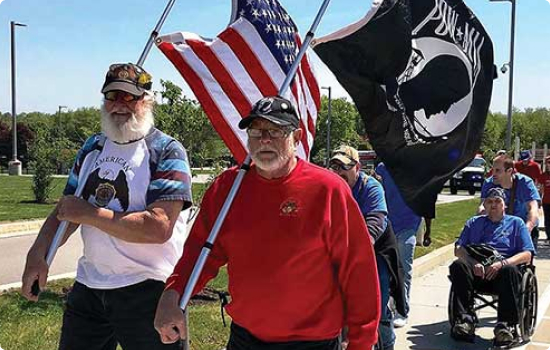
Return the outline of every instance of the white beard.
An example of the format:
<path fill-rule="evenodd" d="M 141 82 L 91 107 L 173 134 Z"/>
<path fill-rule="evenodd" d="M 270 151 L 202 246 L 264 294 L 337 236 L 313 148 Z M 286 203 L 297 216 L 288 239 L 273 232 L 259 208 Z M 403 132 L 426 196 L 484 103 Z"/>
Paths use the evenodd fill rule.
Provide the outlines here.
<path fill-rule="evenodd" d="M 122 125 L 116 123 L 111 115 L 111 113 L 107 112 L 104 106 L 101 107 L 101 124 L 102 132 L 111 140 L 118 143 L 126 143 L 131 141 L 140 139 L 147 135 L 153 126 L 154 122 L 153 114 L 151 109 L 148 109 L 140 115 L 133 113 L 131 117 Z"/>
<path fill-rule="evenodd" d="M 289 139 L 285 149 L 277 149 L 273 146 L 262 146 L 252 152 L 251 153 L 251 157 L 254 162 L 256 167 L 266 172 L 272 172 L 277 170 L 283 167 L 289 160 L 295 156 L 296 146 L 293 140 Z M 264 149 L 267 150 L 272 150 L 278 153 L 276 157 L 272 159 L 267 160 L 263 160 L 257 156 L 259 152 Z M 248 144 L 248 148 L 250 149 L 250 144 Z"/>

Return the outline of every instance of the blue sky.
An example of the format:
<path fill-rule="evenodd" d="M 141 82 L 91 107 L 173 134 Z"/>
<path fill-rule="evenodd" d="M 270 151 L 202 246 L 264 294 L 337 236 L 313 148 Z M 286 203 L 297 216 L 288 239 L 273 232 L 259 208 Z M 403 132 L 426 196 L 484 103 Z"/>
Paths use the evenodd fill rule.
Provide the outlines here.
<path fill-rule="evenodd" d="M 52 113 L 61 105 L 74 109 L 85 106 L 99 106 L 101 99 L 100 90 L 106 70 L 110 63 L 136 61 L 168 0 L 0 0 L 0 70 L 0 112 L 11 111 L 10 20 L 25 23 L 29 27 L 16 29 L 17 59 L 17 112 L 41 111 Z M 550 107 L 550 2 L 546 0 L 517 0 L 515 77 L 514 75 L 514 106 L 519 108 L 536 107 Z M 161 32 L 189 31 L 212 38 L 227 26 L 231 10 L 231 0 L 207 0 L 199 1 L 177 0 Z M 466 0 L 467 4 L 482 22 L 492 38 L 495 50 L 495 63 L 500 67 L 509 60 L 510 16 L 510 2 L 490 2 L 486 0 Z M 317 31 L 318 36 L 327 34 L 362 17 L 370 6 L 371 0 L 333 0 Z M 144 66 L 154 77 L 154 88 L 160 88 L 159 79 L 171 80 L 183 88 L 186 94 L 192 94 L 179 74 L 154 46 Z M 297 24 L 301 33 L 307 32 L 322 0 L 280 0 Z M 495 82 L 491 110 L 507 112 L 508 77 L 506 73 Z M 345 94 L 327 68 L 317 68 L 320 84 L 333 87 L 333 95 L 338 97 Z"/>

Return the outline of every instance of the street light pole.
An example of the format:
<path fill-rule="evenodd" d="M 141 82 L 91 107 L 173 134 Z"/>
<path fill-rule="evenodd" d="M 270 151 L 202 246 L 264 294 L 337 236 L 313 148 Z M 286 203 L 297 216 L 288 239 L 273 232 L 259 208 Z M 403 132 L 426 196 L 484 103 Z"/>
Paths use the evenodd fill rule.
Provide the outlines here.
<path fill-rule="evenodd" d="M 61 131 L 62 127 L 61 117 L 61 113 L 62 109 L 68 109 L 68 107 L 63 105 L 59 105 L 58 108 L 58 126 L 59 132 Z"/>
<path fill-rule="evenodd" d="M 12 107 L 12 161 L 8 163 L 9 169 L 8 171 L 10 175 L 20 176 L 22 172 L 22 167 L 21 163 L 17 158 L 17 142 L 16 101 L 16 65 L 15 42 L 15 26 L 21 26 L 25 27 L 25 24 L 17 23 L 11 20 L 10 24 L 11 34 L 11 63 Z"/>
<path fill-rule="evenodd" d="M 331 86 L 327 86 L 329 87 L 322 87 L 322 89 L 324 89 L 328 90 L 328 110 L 326 126 L 327 126 L 327 142 L 326 151 L 327 149 L 326 156 L 326 164 L 324 164 L 328 167 L 329 162 L 330 158 L 331 146 Z"/>
<path fill-rule="evenodd" d="M 511 17 L 510 52 L 510 60 L 508 64 L 510 72 L 509 81 L 508 104 L 507 120 L 506 139 L 506 150 L 511 151 L 512 127 L 513 98 L 513 91 L 514 69 L 514 58 L 515 36 L 515 30 L 516 8 L 516 0 L 489 0 L 495 2 L 502 2 L 509 1 L 511 4 Z"/>

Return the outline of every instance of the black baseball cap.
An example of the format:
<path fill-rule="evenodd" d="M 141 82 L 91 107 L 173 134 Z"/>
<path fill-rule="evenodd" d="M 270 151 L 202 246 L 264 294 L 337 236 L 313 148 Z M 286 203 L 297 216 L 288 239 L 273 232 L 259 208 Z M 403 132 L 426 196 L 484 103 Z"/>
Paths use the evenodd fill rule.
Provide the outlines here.
<path fill-rule="evenodd" d="M 297 113 L 290 101 L 279 96 L 272 97 L 264 97 L 254 104 L 249 115 L 241 120 L 238 125 L 239 129 L 244 129 L 248 128 L 252 121 L 258 118 L 263 118 L 281 127 L 291 126 L 296 129 L 299 128 L 299 118 Z"/>

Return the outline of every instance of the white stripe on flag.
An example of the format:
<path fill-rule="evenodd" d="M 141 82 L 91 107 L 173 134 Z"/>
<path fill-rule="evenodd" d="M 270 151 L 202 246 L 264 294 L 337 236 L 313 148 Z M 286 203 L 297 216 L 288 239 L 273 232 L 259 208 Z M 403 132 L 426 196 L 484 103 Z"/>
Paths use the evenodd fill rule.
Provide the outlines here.
<path fill-rule="evenodd" d="M 176 46 L 176 48 L 181 54 L 183 58 L 196 73 L 202 81 L 208 93 L 216 105 L 216 107 L 224 117 L 226 120 L 228 125 L 238 137 L 239 141 L 245 149 L 247 149 L 245 140 L 247 136 L 245 131 L 239 129 L 237 125 L 241 118 L 239 113 L 231 101 L 217 82 L 212 75 L 209 69 L 196 55 L 187 44 Z"/>

